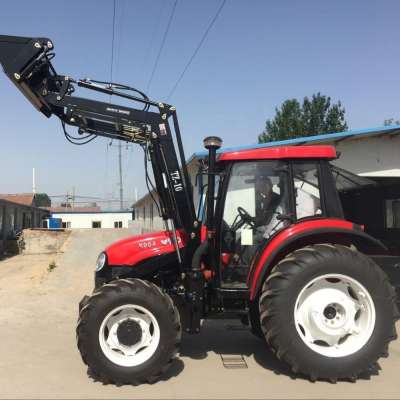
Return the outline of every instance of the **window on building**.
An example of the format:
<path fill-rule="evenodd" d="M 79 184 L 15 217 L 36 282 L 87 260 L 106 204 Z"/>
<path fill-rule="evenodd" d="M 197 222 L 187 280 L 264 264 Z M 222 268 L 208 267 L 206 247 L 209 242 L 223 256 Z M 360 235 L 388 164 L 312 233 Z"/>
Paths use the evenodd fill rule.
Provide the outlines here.
<path fill-rule="evenodd" d="M 146 209 L 144 205 L 143 210 L 143 219 L 145 222 L 146 218 Z"/>
<path fill-rule="evenodd" d="M 9 214 L 9 224 L 12 230 L 16 229 L 15 228 L 15 215 L 13 214 Z"/>
<path fill-rule="evenodd" d="M 399 229 L 400 227 L 400 199 L 390 199 L 385 201 L 386 209 L 386 228 L 391 229 Z"/>
<path fill-rule="evenodd" d="M 92 228 L 101 228 L 101 221 L 92 221 Z"/>
<path fill-rule="evenodd" d="M 123 225 L 122 221 L 115 221 L 114 224 L 114 228 L 122 228 L 123 226 Z"/>
<path fill-rule="evenodd" d="M 63 220 L 62 224 L 62 228 L 67 229 L 71 229 L 71 223 L 70 221 L 66 221 L 64 222 Z"/>

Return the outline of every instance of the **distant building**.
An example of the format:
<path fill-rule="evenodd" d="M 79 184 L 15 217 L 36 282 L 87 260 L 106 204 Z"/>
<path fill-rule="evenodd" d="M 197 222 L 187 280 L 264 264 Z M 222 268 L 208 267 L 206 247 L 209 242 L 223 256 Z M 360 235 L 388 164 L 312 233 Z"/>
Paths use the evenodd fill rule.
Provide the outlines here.
<path fill-rule="evenodd" d="M 132 211 L 101 211 L 99 207 L 79 207 L 69 208 L 56 207 L 50 209 L 51 216 L 54 218 L 61 218 L 62 222 L 62 227 L 66 229 L 87 229 L 110 228 L 128 228 L 130 221 L 132 221 Z"/>
<path fill-rule="evenodd" d="M 16 195 L 0 195 L 0 254 L 4 248 L 4 244 L 7 239 L 12 239 L 15 237 L 15 233 L 27 228 L 37 228 L 41 227 L 42 220 L 49 216 L 49 211 L 35 206 L 34 195 L 20 194 L 21 195 L 14 194 Z"/>
<path fill-rule="evenodd" d="M 11 202 L 34 207 L 51 207 L 51 201 L 48 195 L 44 193 L 22 193 L 20 194 L 0 194 L 0 199 L 6 200 Z"/>

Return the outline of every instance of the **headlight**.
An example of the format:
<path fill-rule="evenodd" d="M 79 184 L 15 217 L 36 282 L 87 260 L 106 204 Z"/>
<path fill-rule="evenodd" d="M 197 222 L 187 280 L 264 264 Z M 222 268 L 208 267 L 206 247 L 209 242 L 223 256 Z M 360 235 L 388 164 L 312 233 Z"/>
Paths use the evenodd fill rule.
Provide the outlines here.
<path fill-rule="evenodd" d="M 107 258 L 105 253 L 100 253 L 97 260 L 96 265 L 95 271 L 97 272 L 101 270 L 104 266 L 106 262 L 106 258 Z"/>

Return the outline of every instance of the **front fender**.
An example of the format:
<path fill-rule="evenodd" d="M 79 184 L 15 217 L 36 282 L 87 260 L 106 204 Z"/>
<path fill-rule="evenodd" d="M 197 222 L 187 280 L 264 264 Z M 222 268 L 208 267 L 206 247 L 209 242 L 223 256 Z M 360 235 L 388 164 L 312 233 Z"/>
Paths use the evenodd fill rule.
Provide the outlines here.
<path fill-rule="evenodd" d="M 104 251 L 106 253 L 107 259 L 105 266 L 99 271 L 95 271 L 95 286 L 96 288 L 114 279 L 130 277 L 133 278 L 145 278 L 151 276 L 159 270 L 168 265 L 171 265 L 177 262 L 177 258 L 171 232 L 161 231 L 137 236 L 133 236 L 116 242 L 107 247 Z M 184 235 L 181 231 L 177 231 L 178 248 L 183 248 L 185 245 Z"/>
<path fill-rule="evenodd" d="M 381 254 L 387 252 L 387 248 L 378 240 L 369 235 L 362 230 L 360 226 L 345 220 L 335 219 L 315 219 L 297 223 L 292 225 L 280 232 L 263 246 L 256 255 L 252 263 L 247 280 L 248 287 L 250 288 L 250 299 L 254 300 L 258 294 L 266 277 L 271 270 L 273 266 L 291 252 L 297 249 L 311 244 L 324 243 L 334 243 L 346 245 L 353 245 L 359 250 L 367 254 Z"/>

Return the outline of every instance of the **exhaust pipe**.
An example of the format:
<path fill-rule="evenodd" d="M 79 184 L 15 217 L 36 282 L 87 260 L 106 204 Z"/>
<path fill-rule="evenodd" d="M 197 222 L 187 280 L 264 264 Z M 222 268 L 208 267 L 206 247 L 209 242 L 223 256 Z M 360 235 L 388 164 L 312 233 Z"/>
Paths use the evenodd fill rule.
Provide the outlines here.
<path fill-rule="evenodd" d="M 216 152 L 222 145 L 222 139 L 216 136 L 212 136 L 204 139 L 203 143 L 205 148 L 209 151 L 208 162 L 208 179 L 207 202 L 207 214 L 206 219 L 207 235 L 208 239 L 214 238 L 215 234 L 215 213 L 214 209 L 215 207 L 214 203 L 215 201 L 214 197 L 215 187 L 215 174 Z"/>

